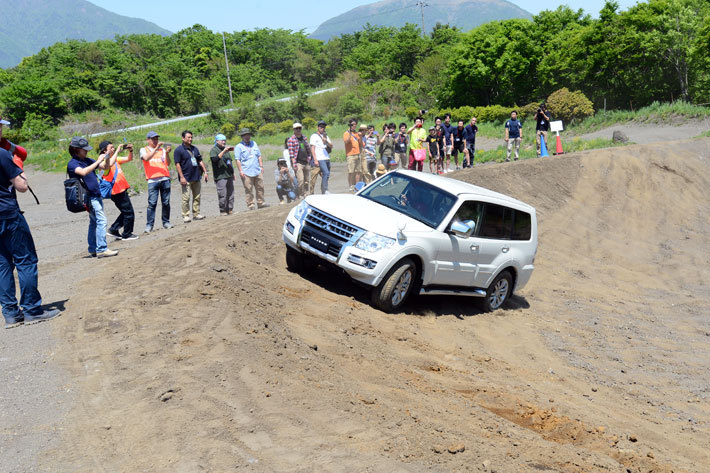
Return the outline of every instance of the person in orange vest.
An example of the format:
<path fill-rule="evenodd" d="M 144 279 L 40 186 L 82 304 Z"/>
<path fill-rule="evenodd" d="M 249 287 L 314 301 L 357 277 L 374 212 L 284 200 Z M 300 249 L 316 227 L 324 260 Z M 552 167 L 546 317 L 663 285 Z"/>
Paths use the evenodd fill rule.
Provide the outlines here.
<path fill-rule="evenodd" d="M 105 170 L 103 174 L 103 180 L 110 182 L 114 182 L 112 190 L 111 199 L 113 201 L 120 213 L 109 229 L 107 233 L 118 240 L 134 240 L 139 238 L 133 233 L 135 214 L 128 192 L 130 186 L 120 165 L 133 160 L 133 144 L 120 144 L 117 148 L 109 141 L 102 141 L 99 145 L 99 159 L 104 159 L 108 156 L 114 163 Z M 128 150 L 128 156 L 118 156 L 124 149 Z"/>
<path fill-rule="evenodd" d="M 171 146 L 159 141 L 159 134 L 151 130 L 147 135 L 147 145 L 140 149 L 140 156 L 142 160 L 146 178 L 148 182 L 148 196 L 147 221 L 145 229 L 145 233 L 150 233 L 153 229 L 159 193 L 161 198 L 162 208 L 162 224 L 165 229 L 169 229 L 174 226 L 170 223 L 170 205 L 171 183 L 169 167 L 171 160 L 170 158 Z"/>
<path fill-rule="evenodd" d="M 24 162 L 27 157 L 27 152 L 25 148 L 21 146 L 15 144 L 10 141 L 6 138 L 2 137 L 2 126 L 0 126 L 0 148 L 7 150 L 12 156 L 13 162 L 22 170 L 24 170 Z M 0 125 L 9 126 L 10 122 L 6 120 L 0 114 Z"/>

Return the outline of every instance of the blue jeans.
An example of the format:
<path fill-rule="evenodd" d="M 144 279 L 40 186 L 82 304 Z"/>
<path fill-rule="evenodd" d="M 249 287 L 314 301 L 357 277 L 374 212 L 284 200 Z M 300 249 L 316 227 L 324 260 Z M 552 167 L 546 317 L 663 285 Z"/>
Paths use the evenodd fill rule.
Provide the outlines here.
<path fill-rule="evenodd" d="M 89 206 L 90 221 L 88 233 L 88 250 L 90 254 L 106 252 L 107 247 L 106 235 L 107 223 L 107 219 L 104 212 L 103 201 L 101 197 L 95 197 L 91 196 Z"/>
<path fill-rule="evenodd" d="M 42 302 L 38 287 L 37 254 L 31 233 L 24 216 L 18 213 L 16 217 L 0 220 L 0 303 L 3 315 L 8 323 L 14 323 L 20 316 L 20 307 L 27 315 L 36 315 L 42 312 L 41 306 Z M 14 274 L 15 268 L 17 271 L 21 294 L 19 306 L 17 301 Z"/>
<path fill-rule="evenodd" d="M 148 190 L 147 227 L 153 228 L 155 219 L 156 208 L 158 199 L 158 194 L 160 194 L 162 207 L 162 224 L 165 225 L 169 224 L 170 218 L 170 205 L 171 183 L 169 179 L 158 182 L 148 183 Z"/>
<path fill-rule="evenodd" d="M 288 203 L 296 199 L 297 197 L 295 193 L 292 189 L 285 189 L 279 184 L 277 184 L 276 191 L 277 189 L 277 194 L 280 201 L 282 201 L 285 195 L 288 199 Z"/>
<path fill-rule="evenodd" d="M 329 159 L 327 160 L 319 160 L 319 166 L 321 173 L 321 192 L 324 193 L 328 190 L 328 185 L 330 174 L 331 164 Z"/>

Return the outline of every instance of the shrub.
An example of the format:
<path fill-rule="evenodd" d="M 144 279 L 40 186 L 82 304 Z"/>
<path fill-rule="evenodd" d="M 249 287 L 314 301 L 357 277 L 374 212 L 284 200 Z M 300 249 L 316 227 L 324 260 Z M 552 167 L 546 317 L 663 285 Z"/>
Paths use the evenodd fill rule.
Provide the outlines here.
<path fill-rule="evenodd" d="M 292 130 L 293 122 L 292 120 L 283 120 L 277 124 L 278 128 L 279 131 L 282 132 L 286 133 L 291 131 Z"/>
<path fill-rule="evenodd" d="M 96 91 L 86 88 L 73 89 L 67 93 L 67 98 L 71 111 L 76 112 L 81 112 L 89 110 L 99 110 L 105 108 L 105 105 L 102 98 Z"/>
<path fill-rule="evenodd" d="M 552 115 L 553 119 L 560 119 L 569 123 L 580 120 L 593 115 L 594 111 L 592 102 L 580 91 L 571 92 L 566 88 L 562 88 L 551 94 L 547 100 L 547 106 Z"/>
<path fill-rule="evenodd" d="M 234 136 L 235 132 L 235 126 L 231 123 L 225 123 L 221 126 L 220 131 L 220 133 L 224 135 L 229 139 L 230 139 Z"/>
<path fill-rule="evenodd" d="M 263 125 L 258 129 L 259 134 L 266 136 L 271 136 L 276 134 L 279 132 L 279 128 L 278 124 L 274 123 L 267 123 Z"/>
<path fill-rule="evenodd" d="M 315 119 L 311 117 L 307 117 L 302 120 L 302 123 L 304 130 L 314 130 L 316 127 L 316 123 L 317 123 Z"/>
<path fill-rule="evenodd" d="M 510 114 L 513 109 L 512 107 L 507 107 L 500 105 L 490 105 L 492 106 L 480 107 L 475 107 L 473 111 L 479 122 L 502 122 L 509 118 Z"/>
<path fill-rule="evenodd" d="M 245 120 L 240 123 L 238 129 L 240 130 L 244 128 L 249 128 L 253 135 L 258 129 L 258 127 L 256 123 L 249 121 Z"/>
<path fill-rule="evenodd" d="M 48 140 L 56 138 L 56 133 L 57 129 L 53 126 L 51 118 L 31 112 L 26 115 L 26 116 L 21 128 L 19 130 L 19 141 Z"/>
<path fill-rule="evenodd" d="M 522 120 L 529 118 L 534 118 L 540 105 L 538 102 L 532 102 L 518 109 L 518 118 Z"/>
<path fill-rule="evenodd" d="M 406 117 L 411 121 L 412 121 L 419 116 L 419 108 L 414 106 L 408 106 L 410 107 L 406 107 L 404 112 Z"/>
<path fill-rule="evenodd" d="M 353 92 L 349 92 L 344 94 L 338 104 L 337 109 L 338 114 L 343 117 L 353 117 L 357 119 L 362 119 L 364 114 L 365 106 L 362 100 Z"/>

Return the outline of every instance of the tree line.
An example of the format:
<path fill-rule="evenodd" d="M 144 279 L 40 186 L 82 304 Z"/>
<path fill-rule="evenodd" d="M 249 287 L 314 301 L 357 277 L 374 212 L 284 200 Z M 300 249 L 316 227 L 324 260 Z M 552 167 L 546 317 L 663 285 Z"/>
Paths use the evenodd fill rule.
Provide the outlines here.
<path fill-rule="evenodd" d="M 466 33 L 447 25 L 438 25 L 424 38 L 416 25 L 408 24 L 400 28 L 367 26 L 360 32 L 342 35 L 327 42 L 308 38 L 304 32 L 267 28 L 224 34 L 233 91 L 239 103 L 246 104 L 262 98 L 337 82 L 342 90 L 317 102 L 333 121 L 349 116 L 403 114 L 407 107 L 436 108 L 491 105 L 520 106 L 541 100 L 562 87 L 585 94 L 597 108 L 633 109 L 658 101 L 682 100 L 702 104 L 710 102 L 710 4 L 705 0 L 650 0 L 621 12 L 615 1 L 607 1 L 597 19 L 566 6 L 536 14 L 532 21 L 519 19 L 490 22 Z M 72 40 L 50 46 L 11 69 L 0 70 L 0 108 L 17 126 L 28 120 L 57 123 L 68 114 L 92 110 L 115 109 L 164 117 L 218 109 L 229 102 L 222 34 L 197 25 L 166 37 L 155 35 L 132 35 L 92 42 Z M 263 121 L 276 122 L 285 117 L 265 117 Z M 299 112 L 284 109 L 282 114 Z"/>

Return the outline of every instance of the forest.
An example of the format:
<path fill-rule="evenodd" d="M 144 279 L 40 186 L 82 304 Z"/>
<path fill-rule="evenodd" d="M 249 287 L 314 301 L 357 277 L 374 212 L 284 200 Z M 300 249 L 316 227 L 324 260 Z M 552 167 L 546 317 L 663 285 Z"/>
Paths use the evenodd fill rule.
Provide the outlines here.
<path fill-rule="evenodd" d="M 510 107 L 538 103 L 562 88 L 581 92 L 596 108 L 632 110 L 657 102 L 710 103 L 710 3 L 705 0 L 650 0 L 620 12 L 617 2 L 607 1 L 597 18 L 565 6 L 541 12 L 531 20 L 492 21 L 466 33 L 443 24 L 424 38 L 416 24 L 399 28 L 366 26 L 361 32 L 343 35 L 326 42 L 308 38 L 303 31 L 260 29 L 225 34 L 224 41 L 235 102 L 247 109 L 258 99 L 292 93 L 305 97 L 305 91 L 337 84 L 339 90 L 319 102 L 318 118 L 340 122 L 348 116 L 358 117 L 404 115 L 407 108 L 428 108 L 500 106 Z M 89 42 L 71 40 L 48 47 L 11 69 L 0 70 L 0 108 L 17 128 L 28 127 L 38 130 L 57 125 L 69 115 L 91 111 L 112 110 L 163 117 L 217 110 L 230 103 L 222 35 L 196 24 L 170 36 L 148 35 L 117 36 L 112 40 Z M 293 105 L 265 107 L 258 124 L 302 117 L 309 112 L 308 103 L 297 99 Z"/>

